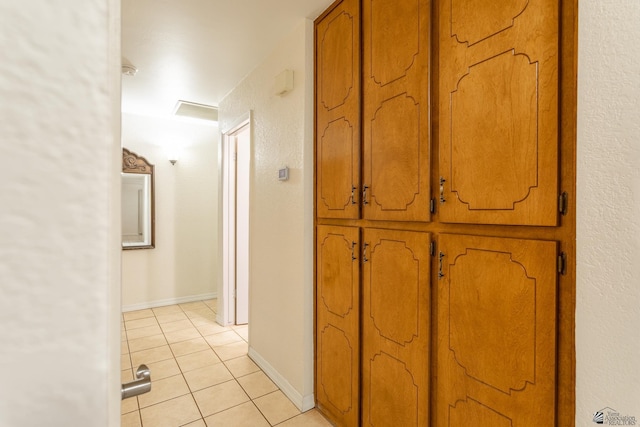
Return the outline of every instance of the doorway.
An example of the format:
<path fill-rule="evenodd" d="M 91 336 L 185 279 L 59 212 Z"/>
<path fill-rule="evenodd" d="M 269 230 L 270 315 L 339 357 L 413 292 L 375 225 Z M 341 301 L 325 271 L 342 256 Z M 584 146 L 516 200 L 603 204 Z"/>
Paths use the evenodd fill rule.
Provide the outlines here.
<path fill-rule="evenodd" d="M 222 142 L 223 198 L 222 206 L 223 214 L 223 267 L 222 318 L 224 325 L 240 325 L 249 323 L 249 216 L 251 135 L 250 118 L 246 117 L 228 131 L 223 132 Z"/>

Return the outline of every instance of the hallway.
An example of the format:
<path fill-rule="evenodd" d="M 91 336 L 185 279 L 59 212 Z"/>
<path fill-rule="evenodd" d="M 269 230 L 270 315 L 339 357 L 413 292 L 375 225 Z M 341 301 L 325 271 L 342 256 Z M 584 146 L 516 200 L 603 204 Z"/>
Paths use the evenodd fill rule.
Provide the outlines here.
<path fill-rule="evenodd" d="M 152 392 L 122 401 L 121 427 L 188 427 L 236 426 L 267 427 L 271 426 L 298 427 L 331 426 L 315 409 L 302 414 L 248 356 L 248 326 L 222 327 L 215 322 L 216 299 L 122 313 L 122 382 L 132 381 L 134 368 L 144 363 L 151 369 Z"/>

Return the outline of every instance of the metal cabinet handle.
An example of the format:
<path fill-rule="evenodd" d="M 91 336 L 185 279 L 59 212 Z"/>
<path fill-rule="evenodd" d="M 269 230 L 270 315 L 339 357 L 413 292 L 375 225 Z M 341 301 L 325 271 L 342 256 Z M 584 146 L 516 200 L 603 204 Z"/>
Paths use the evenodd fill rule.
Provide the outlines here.
<path fill-rule="evenodd" d="M 149 392 L 151 389 L 151 377 L 149 368 L 143 364 L 138 367 L 136 372 L 136 376 L 137 380 L 122 384 L 121 393 L 121 400 Z"/>

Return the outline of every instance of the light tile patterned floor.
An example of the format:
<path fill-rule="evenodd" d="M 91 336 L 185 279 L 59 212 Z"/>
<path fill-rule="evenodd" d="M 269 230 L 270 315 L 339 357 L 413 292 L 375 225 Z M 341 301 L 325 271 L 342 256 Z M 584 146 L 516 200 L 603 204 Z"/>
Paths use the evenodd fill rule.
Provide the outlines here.
<path fill-rule="evenodd" d="M 332 425 L 316 410 L 301 413 L 247 355 L 248 326 L 222 327 L 215 322 L 216 299 L 123 313 L 122 340 L 122 382 L 133 381 L 135 368 L 144 363 L 150 368 L 152 380 L 151 392 L 122 401 L 121 427 L 212 427 L 216 426 L 233 427 L 324 427 Z"/>

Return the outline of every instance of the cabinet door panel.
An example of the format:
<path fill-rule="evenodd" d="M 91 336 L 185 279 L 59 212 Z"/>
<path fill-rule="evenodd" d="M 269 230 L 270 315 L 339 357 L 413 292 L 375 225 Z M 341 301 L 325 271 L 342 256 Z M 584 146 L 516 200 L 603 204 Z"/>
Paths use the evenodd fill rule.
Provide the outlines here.
<path fill-rule="evenodd" d="M 472 425 L 480 427 L 512 426 L 531 427 L 542 425 L 554 425 L 555 409 L 557 275 L 556 270 L 557 242 L 444 234 L 438 238 L 440 257 L 440 279 L 438 288 L 437 425 L 456 427 Z"/>
<path fill-rule="evenodd" d="M 316 398 L 320 409 L 338 425 L 345 426 L 357 426 L 359 411 L 359 298 L 359 261 L 358 257 L 359 237 L 359 229 L 351 227 L 317 226 L 316 267 Z"/>
<path fill-rule="evenodd" d="M 429 386 L 430 280 L 429 233 L 372 229 L 364 229 L 363 265 L 363 322 L 362 326 L 363 340 L 362 375 L 363 392 L 362 411 L 363 425 L 384 426 L 388 425 L 409 426 L 428 426 Z"/>
<path fill-rule="evenodd" d="M 354 219 L 360 216 L 358 196 L 360 187 L 360 47 L 359 1 L 355 0 L 342 0 L 331 12 L 315 23 L 316 83 L 316 201 L 317 216 L 323 218 L 343 218 Z"/>
<path fill-rule="evenodd" d="M 559 8 L 556 0 L 504 1 L 487 2 L 454 0 L 440 0 L 439 114 L 440 132 L 440 174 L 442 178 L 440 215 L 443 222 L 557 226 L 558 170 L 558 82 Z"/>
<path fill-rule="evenodd" d="M 366 219 L 410 221 L 428 221 L 430 217 L 429 207 L 430 199 L 430 132 L 428 93 L 429 82 L 430 4 L 429 0 L 364 0 L 363 5 L 363 188 L 363 214 Z"/>

